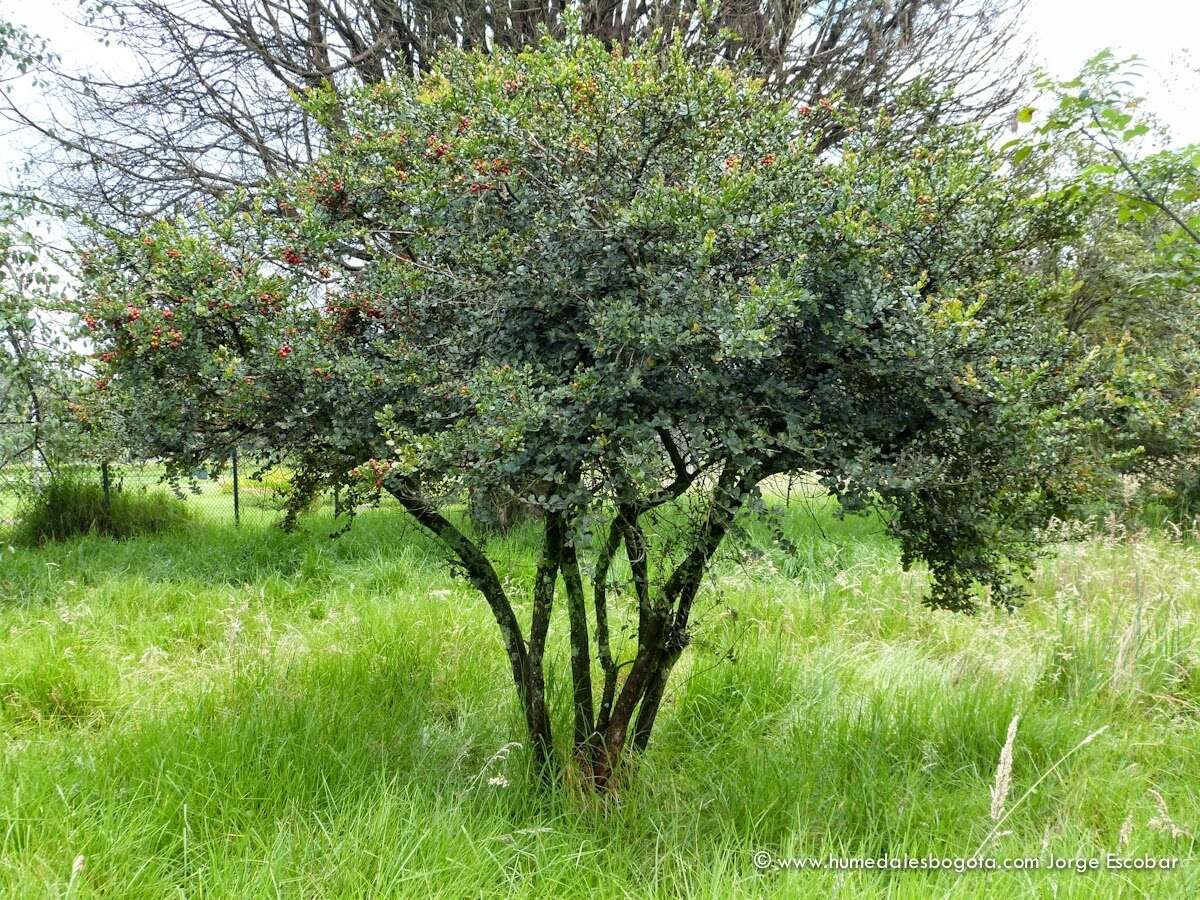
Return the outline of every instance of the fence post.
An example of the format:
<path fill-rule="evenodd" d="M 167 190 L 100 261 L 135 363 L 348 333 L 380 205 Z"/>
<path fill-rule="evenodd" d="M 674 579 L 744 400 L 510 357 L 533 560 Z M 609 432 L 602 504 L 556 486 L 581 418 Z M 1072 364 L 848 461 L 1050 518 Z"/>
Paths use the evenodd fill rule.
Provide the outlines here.
<path fill-rule="evenodd" d="M 233 502 L 235 527 L 240 526 L 240 498 L 239 489 L 238 456 L 236 446 L 231 449 L 232 478 L 233 484 Z"/>
<path fill-rule="evenodd" d="M 103 461 L 100 466 L 101 482 L 103 497 L 103 501 L 106 507 L 111 506 L 111 487 L 110 466 L 108 461 Z"/>

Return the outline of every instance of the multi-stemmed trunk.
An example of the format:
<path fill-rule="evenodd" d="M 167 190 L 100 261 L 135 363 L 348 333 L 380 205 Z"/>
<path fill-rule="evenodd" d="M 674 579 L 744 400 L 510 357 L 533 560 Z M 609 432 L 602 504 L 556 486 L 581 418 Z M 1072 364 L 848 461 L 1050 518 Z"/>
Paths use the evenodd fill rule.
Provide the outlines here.
<path fill-rule="evenodd" d="M 569 635 L 572 708 L 572 753 L 586 780 L 599 790 L 610 784 L 626 749 L 645 749 L 661 709 L 669 676 L 689 642 L 688 631 L 692 606 L 710 562 L 757 479 L 755 472 L 726 463 L 712 488 L 709 504 L 687 541 L 685 556 L 665 574 L 660 586 L 652 584 L 649 544 L 640 518 L 648 511 L 681 495 L 697 478 L 681 464 L 676 481 L 651 498 L 618 504 L 606 535 L 597 550 L 590 581 L 594 632 L 590 629 L 586 587 L 582 576 L 573 523 L 564 512 L 550 512 L 544 517 L 542 545 L 533 587 L 530 628 L 527 641 L 498 576 L 481 549 L 417 491 L 413 483 L 398 481 L 388 486 L 401 504 L 451 551 L 488 604 L 498 624 L 522 706 L 535 761 L 547 779 L 557 771 L 550 712 L 546 695 L 545 654 L 559 577 L 563 583 Z M 632 658 L 618 663 L 610 637 L 608 609 L 609 572 L 623 546 L 638 607 L 637 648 Z M 598 702 L 593 676 L 593 633 L 600 685 Z"/>

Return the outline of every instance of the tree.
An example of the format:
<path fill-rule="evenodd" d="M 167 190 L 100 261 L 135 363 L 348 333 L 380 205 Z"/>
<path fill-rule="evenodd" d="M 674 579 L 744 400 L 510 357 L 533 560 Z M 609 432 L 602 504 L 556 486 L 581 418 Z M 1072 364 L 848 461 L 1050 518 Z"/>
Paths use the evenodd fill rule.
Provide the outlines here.
<path fill-rule="evenodd" d="M 65 295 L 58 259 L 47 236 L 50 222 L 35 215 L 46 212 L 33 203 L 0 203 L 0 486 L 19 494 L 40 487 L 43 475 L 53 477 L 64 467 L 109 460 L 123 454 L 118 407 L 105 409 L 96 403 L 85 408 L 74 401 L 86 376 L 87 362 L 68 338 L 75 307 Z"/>
<path fill-rule="evenodd" d="M 348 96 L 313 89 L 305 102 L 333 133 L 329 153 L 268 196 L 238 199 L 233 215 L 198 228 L 170 220 L 96 250 L 84 269 L 89 328 L 106 369 L 98 386 L 139 396 L 138 440 L 180 471 L 222 459 L 229 442 L 250 440 L 294 469 L 295 509 L 309 492 L 340 483 L 362 501 L 393 495 L 481 594 L 496 621 L 536 757 L 550 771 L 554 757 L 545 657 L 553 607 L 563 598 L 570 641 L 572 753 L 594 784 L 608 784 L 625 750 L 647 746 L 672 669 L 688 645 L 693 607 L 727 533 L 762 481 L 792 473 L 814 473 L 849 511 L 879 505 L 908 562 L 929 563 L 934 607 L 972 609 L 980 584 L 997 604 L 1016 601 L 1013 581 L 1034 553 L 1033 531 L 1079 486 L 1077 392 L 1069 346 L 1010 310 L 1036 302 L 1042 284 L 1018 266 L 1032 243 L 1055 233 L 1054 210 L 1014 194 L 971 129 L 941 129 L 914 152 L 894 150 L 886 118 L 771 99 L 751 77 L 692 59 L 679 41 L 610 53 L 601 42 L 574 35 L 519 54 L 448 53 L 422 78 L 382 81 Z M 529 589 L 529 625 L 471 526 L 439 504 L 448 483 L 527 495 L 543 513 L 541 558 Z M 625 641 L 614 624 L 617 566 L 627 566 L 637 640 Z M 815 152 L 831 117 L 850 135 L 836 155 Z"/>
<path fill-rule="evenodd" d="M 18 489 L 30 488 L 40 468 L 51 468 L 54 447 L 62 436 L 59 415 L 65 377 L 61 364 L 67 351 L 50 318 L 56 303 L 56 279 L 44 258 L 45 239 L 29 221 L 39 205 L 0 193 L 0 477 L 14 464 L 30 464 L 32 472 L 22 469 L 19 476 L 8 480 Z M 15 79 L 45 58 L 45 46 L 23 30 L 0 19 L 0 85 Z"/>
<path fill-rule="evenodd" d="M 36 315 L 35 279 L 43 273 L 34 264 L 37 256 L 32 235 L 20 228 L 17 220 L 7 210 L 0 218 L 0 437 L 0 472 L 16 460 L 45 464 L 44 429 L 47 402 L 42 365 L 44 330 Z"/>
<path fill-rule="evenodd" d="M 585 32 L 615 46 L 643 40 L 658 28 L 691 44 L 706 43 L 718 57 L 751 65 L 779 91 L 813 105 L 833 96 L 858 106 L 882 106 L 922 78 L 941 92 L 924 114 L 935 119 L 981 120 L 1010 107 L 1022 71 L 1015 24 L 1025 0 L 898 0 L 894 3 L 844 0 L 605 3 L 572 2 L 504 4 L 393 0 L 132 0 L 90 0 L 84 5 L 93 34 L 132 58 L 112 71 L 97 71 L 76 61 L 46 60 L 39 70 L 52 102 L 31 107 L 2 93 L 0 107 L 15 124 L 36 129 L 48 139 L 43 178 L 62 187 L 58 200 L 119 227 L 207 204 L 302 167 L 324 152 L 323 128 L 292 98 L 312 86 L 331 84 L 340 92 L 427 70 L 442 49 L 517 49 L 536 41 L 541 30 L 561 36 L 573 16 Z M 713 36 L 724 29 L 729 38 L 715 44 Z"/>
<path fill-rule="evenodd" d="M 1028 179 L 1032 188 L 1073 209 L 1079 222 L 1072 240 L 1042 249 L 1041 267 L 1062 286 L 1046 310 L 1085 340 L 1109 364 L 1114 389 L 1105 413 L 1104 439 L 1121 451 L 1119 471 L 1145 479 L 1151 493 L 1167 493 L 1178 514 L 1192 515 L 1200 502 L 1200 301 L 1200 146 L 1173 146 L 1166 130 L 1142 111 L 1142 98 L 1136 95 L 1139 71 L 1137 59 L 1119 59 L 1106 49 L 1089 60 L 1077 77 L 1064 81 L 1040 78 L 1045 109 L 1023 108 L 1017 118 L 1034 125 L 1029 134 L 1009 143 L 1019 176 Z"/>
<path fill-rule="evenodd" d="M 1137 58 L 1117 59 L 1111 50 L 1103 50 L 1087 62 L 1078 77 L 1064 82 L 1041 76 L 1038 87 L 1055 102 L 1027 140 L 1015 142 L 1014 160 L 1019 162 L 1038 151 L 1067 152 L 1074 163 L 1063 182 L 1068 189 L 1109 199 L 1116 207 L 1119 221 L 1143 224 L 1161 217 L 1157 237 L 1166 265 L 1194 283 L 1200 270 L 1200 146 L 1166 147 L 1146 151 L 1143 145 L 1148 137 L 1170 138 L 1152 118 L 1139 113 L 1143 98 L 1134 94 L 1139 65 Z M 1033 122 L 1037 111 L 1028 106 L 1017 113 L 1020 121 Z"/>

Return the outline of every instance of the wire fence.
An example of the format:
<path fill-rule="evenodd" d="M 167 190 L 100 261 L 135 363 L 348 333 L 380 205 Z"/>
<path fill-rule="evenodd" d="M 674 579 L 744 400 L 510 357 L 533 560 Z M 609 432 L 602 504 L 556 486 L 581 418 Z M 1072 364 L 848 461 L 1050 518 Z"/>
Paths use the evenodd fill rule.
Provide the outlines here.
<path fill-rule="evenodd" d="M 96 467 L 95 477 L 99 482 L 107 498 L 114 495 L 159 492 L 170 494 L 184 502 L 190 513 L 202 519 L 235 524 L 274 521 L 280 517 L 283 506 L 282 484 L 276 480 L 256 480 L 247 476 L 257 467 L 240 458 L 234 450 L 223 472 L 215 476 L 206 471 L 197 469 L 173 484 L 166 480 L 164 466 L 151 462 L 132 464 L 103 463 Z"/>
<path fill-rule="evenodd" d="M 164 465 L 150 461 L 134 463 L 67 464 L 63 467 L 76 477 L 99 483 L 107 499 L 119 494 L 148 494 L 154 492 L 172 495 L 183 502 L 190 515 L 201 520 L 234 525 L 278 523 L 283 517 L 290 480 L 288 472 L 277 469 L 263 470 L 257 459 L 242 457 L 235 449 L 219 475 L 198 469 L 173 483 L 168 482 Z M 0 421 L 0 530 L 15 525 L 22 503 L 32 497 L 54 474 L 33 448 L 34 425 Z M 762 493 L 790 505 L 794 501 L 809 502 L 827 493 L 813 477 L 776 477 L 760 484 Z M 313 499 L 305 511 L 337 517 L 343 511 L 338 492 L 328 492 Z M 380 505 L 391 506 L 395 501 L 385 497 Z"/>
<path fill-rule="evenodd" d="M 6 420 L 0 423 L 0 527 L 11 524 L 23 498 L 42 481 L 43 474 L 38 456 L 33 452 L 34 425 Z"/>
<path fill-rule="evenodd" d="M 172 495 L 183 502 L 191 515 L 204 520 L 234 524 L 270 524 L 281 520 L 285 503 L 284 494 L 288 484 L 286 473 L 275 471 L 261 472 L 256 460 L 242 457 L 234 450 L 219 476 L 197 469 L 173 485 L 166 480 L 165 466 L 151 461 L 132 463 L 71 464 L 64 466 L 73 476 L 99 483 L 106 496 L 158 492 Z M 54 474 L 33 448 L 33 426 L 20 423 L 4 423 L 0 428 L 0 527 L 15 525 L 22 503 L 33 496 Z M 333 493 L 314 500 L 313 509 L 328 506 L 329 515 L 337 515 L 340 499 Z"/>

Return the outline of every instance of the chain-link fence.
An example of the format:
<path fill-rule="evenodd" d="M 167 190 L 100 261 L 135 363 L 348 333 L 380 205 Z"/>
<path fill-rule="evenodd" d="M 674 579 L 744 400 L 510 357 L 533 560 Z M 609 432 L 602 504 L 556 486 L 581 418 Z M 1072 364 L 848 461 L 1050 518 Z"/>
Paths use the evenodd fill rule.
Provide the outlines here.
<path fill-rule="evenodd" d="M 72 476 L 100 483 L 106 495 L 158 492 L 178 497 L 195 518 L 234 525 L 276 522 L 282 517 L 288 474 L 277 469 L 264 472 L 255 460 L 245 458 L 233 451 L 223 471 L 215 477 L 209 472 L 197 470 L 171 484 L 165 480 L 165 467 L 155 462 L 87 464 L 66 464 Z M 54 473 L 34 449 L 32 424 L 0 423 L 0 527 L 13 526 L 23 501 L 32 496 Z M 336 495 L 315 498 L 313 508 L 328 506 L 328 512 L 334 515 L 338 504 Z"/>
<path fill-rule="evenodd" d="M 223 471 L 218 476 L 198 469 L 172 483 L 165 480 L 165 470 L 162 465 L 149 462 L 134 464 L 105 463 L 95 467 L 95 477 L 102 487 L 106 495 L 159 492 L 173 495 L 182 501 L 193 516 L 207 520 L 234 524 L 268 522 L 278 519 L 284 504 L 283 491 L 286 486 L 285 480 L 271 472 L 259 478 L 249 477 L 258 467 L 251 462 L 239 458 L 235 450 Z"/>
<path fill-rule="evenodd" d="M 160 492 L 180 499 L 194 518 L 215 523 L 240 524 L 271 524 L 283 519 L 286 492 L 290 485 L 289 473 L 278 468 L 263 471 L 257 460 L 232 452 L 219 476 L 199 469 L 171 484 L 165 478 L 165 466 L 153 462 L 68 465 L 72 475 L 99 483 L 107 494 Z M 23 423 L 0 423 L 0 530 L 14 524 L 20 505 L 53 475 L 33 448 L 34 426 Z M 826 497 L 826 491 L 813 477 L 774 477 L 760 484 L 760 491 L 779 500 L 811 502 L 814 497 Z M 337 492 L 327 492 L 312 499 L 307 512 L 338 516 L 342 511 Z M 379 505 L 394 506 L 396 501 L 384 495 Z M 486 510 L 485 516 L 496 517 L 496 510 Z M 452 502 L 466 502 L 466 497 L 456 497 Z"/>
<path fill-rule="evenodd" d="M 15 421 L 2 421 L 0 425 L 0 527 L 11 524 L 23 497 L 38 484 L 42 476 L 40 460 L 34 450 L 34 424 Z"/>

